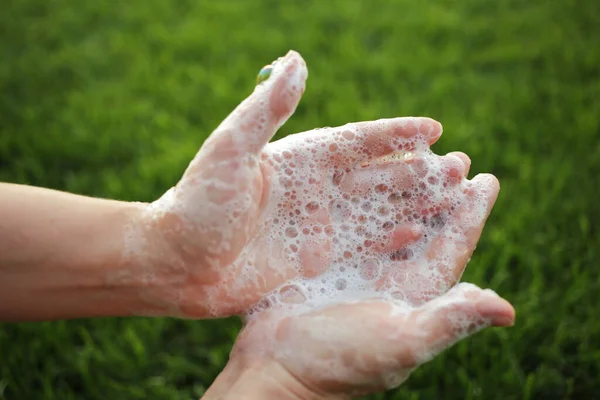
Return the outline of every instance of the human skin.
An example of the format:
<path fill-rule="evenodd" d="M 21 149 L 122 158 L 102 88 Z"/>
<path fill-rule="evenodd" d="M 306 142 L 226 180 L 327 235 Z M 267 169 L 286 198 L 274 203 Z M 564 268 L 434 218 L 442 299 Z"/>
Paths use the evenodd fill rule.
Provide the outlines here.
<path fill-rule="evenodd" d="M 307 71 L 304 61 L 298 53 L 291 51 L 275 65 L 272 75 L 232 112 L 208 138 L 177 184 L 157 201 L 149 204 L 97 199 L 45 189 L 0 183 L 0 317 L 4 320 L 41 320 L 104 316 L 149 315 L 194 318 L 219 317 L 239 314 L 257 302 L 267 293 L 299 274 L 316 275 L 326 268 L 322 261 L 332 249 L 326 240 L 320 248 L 301 248 L 303 267 L 301 272 L 276 257 L 282 251 L 283 243 L 265 241 L 269 234 L 260 224 L 272 218 L 273 204 L 282 202 L 280 172 L 274 171 L 272 159 L 284 144 L 292 160 L 314 161 L 319 167 L 318 177 L 324 181 L 332 178 L 339 166 L 347 169 L 345 180 L 356 186 L 367 186 L 373 176 L 395 177 L 409 166 L 405 160 L 374 164 L 366 168 L 349 168 L 395 152 L 394 139 L 420 136 L 430 145 L 440 137 L 442 130 L 440 123 L 428 118 L 399 118 L 351 124 L 344 127 L 309 131 L 268 144 L 269 140 L 293 112 L 304 90 Z M 310 145 L 296 150 L 294 139 L 304 138 L 327 143 L 343 132 L 352 132 L 353 150 L 343 154 L 312 153 Z M 468 171 L 469 158 L 461 152 L 441 157 L 448 176 L 462 182 Z M 384 244 L 386 251 L 392 251 L 411 241 L 410 232 L 392 231 Z M 479 224 L 471 228 L 461 259 L 466 263 L 479 236 L 486 214 Z M 497 192 L 497 181 L 493 177 L 481 175 L 473 179 L 487 182 L 484 188 L 492 204 Z M 448 272 L 448 288 L 460 277 L 460 271 Z M 253 267 L 249 273 L 247 268 L 250 259 Z M 240 270 L 247 271 L 241 280 Z M 422 204 L 424 208 L 439 204 Z"/>
<path fill-rule="evenodd" d="M 292 51 L 275 65 L 273 73 L 211 134 L 176 186 L 152 204 L 97 199 L 22 185 L 0 184 L 0 319 L 7 321 L 138 315 L 173 316 L 192 318 L 220 317 L 243 313 L 275 289 L 297 277 L 313 278 L 326 271 L 335 249 L 327 238 L 316 247 L 300 242 L 298 256 L 300 269 L 285 262 L 286 241 L 271 238 L 267 228 L 277 212 L 288 204 L 281 187 L 289 184 L 273 160 L 283 156 L 287 163 L 312 163 L 318 167 L 310 190 L 317 190 L 331 180 L 337 181 L 340 196 L 357 188 L 368 191 L 375 176 L 384 185 L 394 186 L 395 179 L 423 166 L 424 156 L 410 148 L 398 148 L 398 139 L 414 139 L 431 146 L 443 132 L 439 123 L 427 118 L 400 118 L 350 124 L 343 127 L 305 132 L 268 145 L 269 140 L 293 112 L 304 90 L 307 69 L 301 57 Z M 384 290 L 388 281 L 395 279 L 409 304 L 401 305 L 384 297 L 342 302 L 299 312 L 297 301 L 276 305 L 252 316 L 236 342 L 229 364 L 208 392 L 205 398 L 340 398 L 399 385 L 415 367 L 467 335 L 490 325 L 501 326 L 513 324 L 514 309 L 494 293 L 464 284 L 455 287 L 475 247 L 499 189 L 496 178 L 480 174 L 468 182 L 469 157 L 459 152 L 437 157 L 447 197 L 464 193 L 464 201 L 450 212 L 448 203 L 425 197 L 419 200 L 417 213 L 434 209 L 448 215 L 443 228 L 461 233 L 459 241 L 441 233 L 431 241 L 424 256 L 436 268 L 436 281 L 420 271 L 421 263 L 392 259 L 376 285 Z M 418 224 L 396 227 L 372 246 L 390 255 L 419 238 Z M 395 267 L 406 267 L 424 291 L 403 285 Z M 343 139 L 353 142 L 346 152 L 320 151 Z M 324 211 L 314 223 L 330 226 L 333 216 Z M 435 258 L 449 246 L 455 249 L 443 265 Z M 315 195 L 308 189 L 299 199 L 308 203 Z M 485 199 L 483 212 L 475 213 L 476 200 Z M 401 150 L 411 157 L 393 157 Z M 337 370 L 326 367 L 338 361 Z M 405 181 L 406 188 L 419 182 Z"/>
<path fill-rule="evenodd" d="M 512 306 L 492 291 L 480 289 L 473 285 L 461 283 L 445 294 L 418 307 L 407 309 L 388 301 L 374 299 L 338 304 L 296 315 L 287 307 L 266 311 L 249 322 L 238 337 L 227 366 L 206 393 L 202 400 L 225 399 L 254 399 L 275 398 L 283 400 L 343 399 L 397 387 L 405 381 L 413 370 L 460 340 L 490 326 L 502 327 L 513 325 L 515 316 Z"/>

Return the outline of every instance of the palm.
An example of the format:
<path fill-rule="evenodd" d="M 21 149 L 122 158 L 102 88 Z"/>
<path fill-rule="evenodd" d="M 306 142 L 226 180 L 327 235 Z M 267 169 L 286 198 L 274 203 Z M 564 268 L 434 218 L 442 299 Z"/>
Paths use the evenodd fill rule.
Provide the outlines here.
<path fill-rule="evenodd" d="M 409 224 L 398 224 L 396 215 L 407 211 L 406 205 L 399 201 L 390 203 L 388 198 L 415 187 L 415 182 L 410 179 L 398 180 L 398 176 L 409 175 L 425 157 L 419 154 L 409 161 L 401 160 L 376 163 L 368 166 L 359 164 L 383 154 L 375 154 L 368 144 L 361 141 L 403 134 L 413 139 L 427 141 L 411 119 L 397 119 L 349 125 L 344 127 L 300 133 L 270 144 L 262 151 L 258 167 L 252 170 L 249 179 L 255 186 L 240 184 L 235 195 L 247 193 L 262 193 L 252 199 L 246 213 L 236 213 L 239 219 L 228 235 L 231 239 L 226 249 L 212 242 L 218 266 L 225 266 L 213 288 L 214 303 L 219 305 L 218 315 L 234 313 L 247 309 L 268 292 L 297 276 L 311 278 L 349 262 L 349 253 L 360 251 L 362 255 L 393 254 L 411 241 L 417 240 L 420 220 Z M 450 156 L 444 158 L 442 163 L 449 167 L 447 173 L 457 178 L 445 190 L 449 195 L 458 188 L 466 168 L 460 159 Z M 410 211 L 419 213 L 419 217 L 430 216 L 428 209 L 435 209 L 434 214 L 446 213 L 448 207 L 439 198 L 419 199 L 419 208 Z M 341 140 L 356 145 L 361 150 L 332 152 L 331 146 L 342 147 Z M 440 132 L 436 123 L 428 119 L 429 125 L 421 127 L 436 140 Z M 341 245 L 351 225 L 355 225 L 356 243 Z M 381 219 L 373 224 L 368 223 L 369 211 L 380 210 Z M 229 217 L 223 214 L 218 220 L 224 220 Z"/>
<path fill-rule="evenodd" d="M 322 309 L 305 312 L 300 311 L 301 306 L 271 309 L 256 316 L 250 320 L 238 338 L 231 357 L 250 365 L 274 361 L 282 366 L 312 392 L 331 394 L 359 394 L 396 387 L 406 380 L 413 369 L 432 358 L 438 353 L 463 338 L 485 327 L 510 325 L 514 318 L 514 311 L 508 303 L 489 290 L 482 290 L 470 284 L 460 284 L 445 295 L 416 308 L 399 305 L 389 301 L 373 300 L 332 305 Z"/>
<path fill-rule="evenodd" d="M 470 164 L 464 153 L 440 158 L 425 151 L 416 151 L 409 160 L 379 162 L 365 168 L 352 168 L 336 187 L 331 203 L 349 199 L 349 206 L 343 208 L 344 218 L 337 220 L 339 211 L 336 207 L 323 214 L 324 223 L 334 229 L 329 241 L 322 241 L 327 259 L 323 266 L 334 271 L 335 283 L 328 281 L 323 287 L 332 294 L 307 293 L 306 288 L 314 288 L 315 278 L 296 280 L 290 285 L 303 294 L 291 302 L 281 292 L 270 296 L 270 306 L 250 315 L 231 355 L 246 364 L 276 362 L 311 391 L 330 394 L 363 393 L 398 386 L 407 378 L 412 370 L 455 342 L 489 325 L 510 325 L 514 317 L 514 309 L 495 294 L 468 284 L 455 285 L 475 247 L 484 224 L 498 193 L 498 183 L 493 176 L 480 175 L 469 181 L 465 179 Z M 407 212 L 406 204 L 383 201 L 402 189 L 413 194 L 415 185 L 420 188 L 422 181 L 398 180 L 397 176 L 418 176 L 413 169 L 421 170 L 425 165 L 434 166 L 437 159 L 444 173 L 443 190 L 438 198 L 421 196 L 409 209 L 411 215 L 416 214 L 409 227 L 394 225 L 379 240 L 364 248 L 361 259 L 377 260 L 380 264 L 379 272 L 360 281 L 359 285 L 340 288 L 337 284 L 340 279 L 352 282 L 353 256 L 343 260 L 343 255 L 360 243 L 370 233 L 367 229 L 348 243 L 343 241 L 345 229 L 340 227 L 368 214 L 360 204 L 354 204 L 346 191 L 361 186 L 361 177 L 383 179 L 375 185 L 366 185 L 359 198 L 370 200 L 372 207 L 390 207 L 388 215 Z M 406 253 L 414 241 L 421 252 Z M 420 230 L 427 232 L 428 238 L 408 233 Z M 385 217 L 371 234 L 384 229 Z M 284 149 L 296 140 L 292 138 L 280 145 Z M 294 265 L 294 257 L 285 261 L 280 265 Z M 331 180 L 331 170 L 325 170 L 323 177 Z M 462 201 L 447 201 L 454 197 Z M 303 270 L 315 270 L 302 265 Z M 330 138 L 332 132 L 323 132 Z"/>

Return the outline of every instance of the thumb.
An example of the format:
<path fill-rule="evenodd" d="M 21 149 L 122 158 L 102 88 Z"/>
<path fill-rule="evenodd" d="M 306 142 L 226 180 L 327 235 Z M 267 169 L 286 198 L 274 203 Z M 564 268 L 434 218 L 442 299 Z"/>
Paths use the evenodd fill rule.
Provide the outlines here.
<path fill-rule="evenodd" d="M 442 296 L 431 301 L 413 311 L 411 317 L 422 341 L 419 347 L 421 354 L 415 354 L 419 364 L 428 361 L 440 352 L 461 340 L 489 326 L 511 326 L 514 322 L 515 312 L 511 304 L 489 289 L 483 290 L 474 285 L 466 283 L 461 283 Z"/>
<path fill-rule="evenodd" d="M 211 153 L 216 152 L 220 159 L 235 156 L 242 156 L 248 153 L 258 154 L 293 113 L 297 106 L 305 89 L 305 84 L 308 74 L 305 62 L 301 56 L 296 51 L 290 51 L 283 57 L 260 70 L 258 82 L 253 93 L 240 104 L 220 125 L 212 134 L 206 144 Z"/>

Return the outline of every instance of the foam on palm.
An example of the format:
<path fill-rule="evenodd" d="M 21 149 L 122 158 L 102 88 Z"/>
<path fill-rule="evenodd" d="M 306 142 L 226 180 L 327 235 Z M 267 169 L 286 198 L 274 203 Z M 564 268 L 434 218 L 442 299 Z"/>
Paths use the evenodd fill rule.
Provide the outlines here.
<path fill-rule="evenodd" d="M 458 340 L 488 325 L 491 321 L 477 317 L 477 312 L 452 312 L 457 307 L 473 307 L 474 302 L 469 293 L 479 294 L 479 289 L 467 284 L 458 285 L 448 296 L 442 297 L 456 282 L 457 261 L 472 251 L 469 235 L 473 229 L 479 229 L 488 214 L 489 191 L 493 186 L 485 175 L 471 181 L 464 179 L 464 163 L 459 157 L 435 155 L 429 148 L 426 131 L 409 137 L 397 136 L 382 144 L 392 148 L 392 154 L 372 160 L 370 152 L 381 153 L 375 146 L 368 151 L 355 139 L 369 137 L 370 133 L 358 125 L 350 124 L 344 127 L 295 135 L 271 144 L 264 150 L 262 160 L 270 168 L 271 184 L 267 203 L 259 228 L 268 241 L 266 248 L 281 250 L 268 256 L 274 270 L 279 262 L 293 266 L 297 274 L 267 295 L 245 314 L 250 333 L 253 323 L 262 324 L 260 338 L 254 338 L 251 344 L 240 343 L 235 350 L 257 354 L 270 354 L 295 374 L 317 382 L 338 382 L 344 387 L 349 382 L 359 388 L 356 393 L 375 387 L 393 388 L 401 384 L 415 367 L 427 361 L 448 345 L 448 336 Z M 407 357 L 399 360 L 397 353 L 375 348 L 370 352 L 367 344 L 359 343 L 362 321 L 348 323 L 348 316 L 328 313 L 341 304 L 357 304 L 374 299 L 387 302 L 386 314 L 380 319 L 394 321 L 397 325 L 372 335 L 390 346 L 405 345 Z M 443 318 L 445 329 L 440 335 L 440 343 L 431 342 L 431 319 Z M 435 306 L 421 310 L 424 304 L 437 298 Z M 398 120 L 381 120 L 378 124 L 397 124 Z M 417 120 L 407 119 L 404 124 L 417 124 Z M 386 128 L 371 126 L 380 132 Z"/>
<path fill-rule="evenodd" d="M 293 135 L 269 145 L 263 155 L 263 160 L 273 171 L 270 199 L 280 199 L 264 212 L 261 227 L 270 242 L 269 248 L 282 248 L 282 255 L 271 258 L 271 263 L 284 262 L 297 270 L 298 275 L 267 295 L 264 300 L 247 312 L 253 314 L 266 306 L 271 307 L 277 304 L 301 303 L 308 308 L 320 307 L 342 301 L 370 298 L 384 298 L 409 305 L 417 305 L 437 291 L 441 293 L 449 288 L 448 266 L 453 264 L 458 252 L 465 251 L 466 233 L 471 225 L 474 229 L 485 217 L 487 206 L 484 181 L 476 188 L 461 176 L 462 161 L 455 157 L 440 157 L 431 152 L 424 135 L 393 138 L 388 144 L 394 147 L 393 155 L 366 162 L 369 158 L 353 140 L 358 136 L 368 136 L 369 132 L 357 132 L 356 125 L 348 125 L 332 132 L 313 131 L 309 134 Z M 461 226 L 457 226 L 456 213 L 461 213 Z M 339 168 L 340 159 L 344 159 L 345 168 Z M 380 124 L 393 123 L 392 120 L 381 120 Z M 438 238 L 435 249 L 431 245 Z M 416 123 L 409 119 L 405 123 Z"/>

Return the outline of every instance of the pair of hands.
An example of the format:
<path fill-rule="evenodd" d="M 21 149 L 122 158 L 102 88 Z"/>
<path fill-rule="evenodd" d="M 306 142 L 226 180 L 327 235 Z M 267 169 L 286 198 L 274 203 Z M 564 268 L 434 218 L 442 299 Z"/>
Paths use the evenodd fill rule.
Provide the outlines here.
<path fill-rule="evenodd" d="M 443 130 L 438 122 L 427 118 L 400 118 L 350 124 L 343 127 L 320 129 L 291 136 L 269 144 L 277 129 L 292 115 L 304 91 L 307 67 L 299 54 L 292 51 L 273 65 L 270 77 L 256 87 L 255 91 L 230 114 L 206 141 L 177 185 L 148 207 L 132 225 L 128 238 L 129 256 L 139 258 L 142 269 L 126 277 L 116 276 L 111 279 L 142 279 L 148 282 L 161 282 L 142 294 L 149 305 L 166 313 L 190 318 L 219 317 L 244 314 L 272 292 L 292 288 L 282 301 L 264 308 L 250 316 L 234 347 L 230 361 L 238 376 L 244 370 L 268 366 L 285 372 L 282 384 L 299 397 L 341 396 L 399 386 L 417 366 L 464 337 L 490 325 L 505 326 L 514 323 L 513 307 L 491 291 L 457 283 L 474 249 L 499 191 L 497 179 L 485 173 L 467 181 L 470 159 L 459 152 L 439 157 L 422 151 L 438 140 Z M 369 252 L 390 255 L 388 264 L 380 265 L 372 287 L 374 295 L 305 308 L 306 296 L 288 281 L 314 278 L 326 273 L 338 256 L 344 216 L 336 215 L 336 209 L 315 205 L 313 200 L 331 187 L 329 201 L 348 200 L 357 193 L 367 197 L 371 191 L 408 188 L 419 184 L 416 171 L 427 167 L 427 158 L 435 157 L 441 175 L 440 196 L 422 196 L 417 200 L 413 223 L 395 224 L 393 220 L 369 237 Z M 402 251 L 409 244 L 422 238 L 420 223 L 433 221 L 432 216 L 444 215 L 444 221 L 418 257 L 407 257 Z M 374 195 L 369 208 L 387 207 L 385 213 L 392 215 L 406 211 L 405 202 L 385 203 Z M 280 218 L 288 218 L 293 228 L 280 228 Z M 298 208 L 313 216 L 299 218 Z M 310 175 L 297 172 L 310 165 Z M 392 288 L 401 303 L 389 297 Z M 359 206 L 353 218 L 362 218 Z"/>

